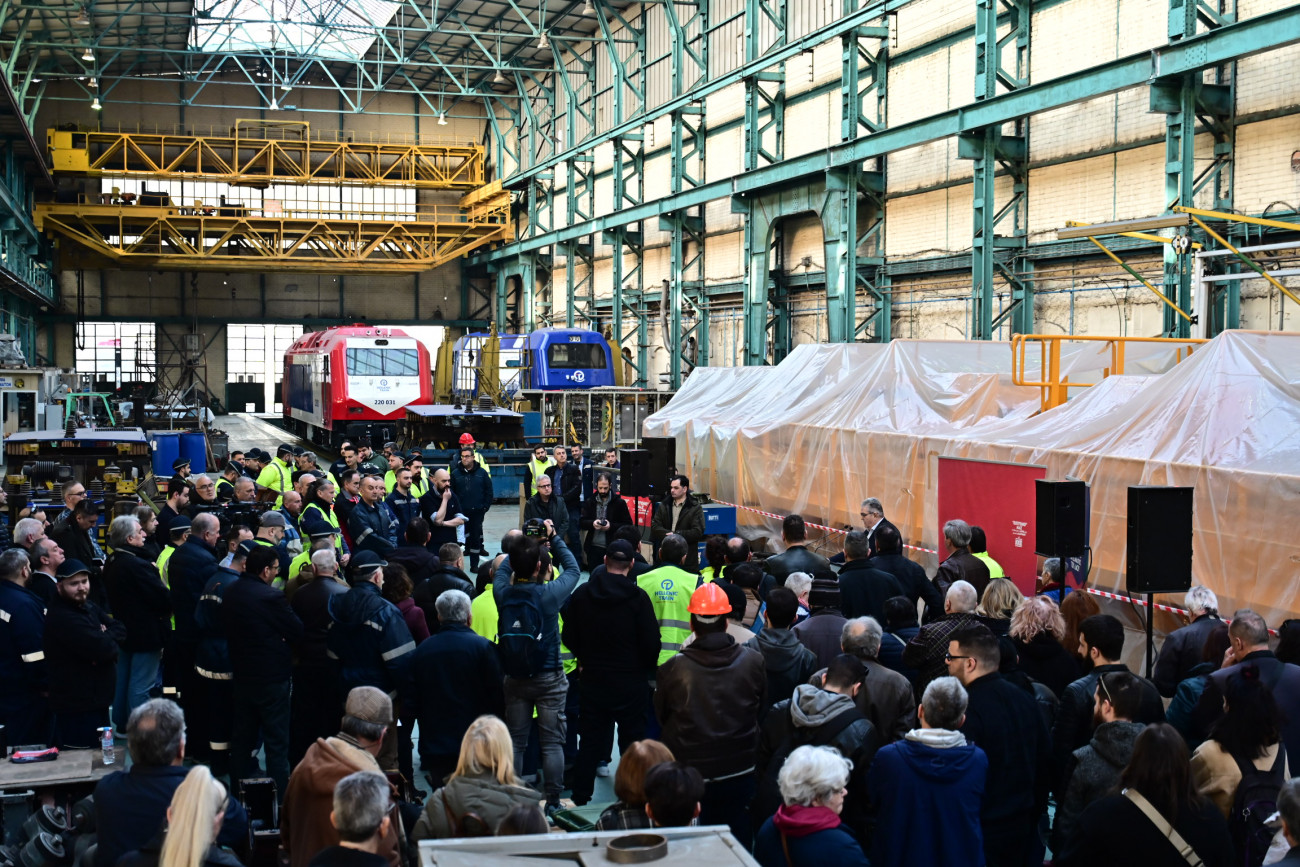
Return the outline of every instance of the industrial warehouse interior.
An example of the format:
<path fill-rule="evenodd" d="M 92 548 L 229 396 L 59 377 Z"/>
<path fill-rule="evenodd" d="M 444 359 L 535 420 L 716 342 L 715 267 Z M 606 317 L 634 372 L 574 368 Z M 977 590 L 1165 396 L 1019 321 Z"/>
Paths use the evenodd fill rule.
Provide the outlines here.
<path fill-rule="evenodd" d="M 574 862 L 762 865 L 1300 865 L 1300 654 L 1300 444 L 1300 4 L 1269 0 L 0 0 L 0 750 L 0 867 L 399 867 Z"/>

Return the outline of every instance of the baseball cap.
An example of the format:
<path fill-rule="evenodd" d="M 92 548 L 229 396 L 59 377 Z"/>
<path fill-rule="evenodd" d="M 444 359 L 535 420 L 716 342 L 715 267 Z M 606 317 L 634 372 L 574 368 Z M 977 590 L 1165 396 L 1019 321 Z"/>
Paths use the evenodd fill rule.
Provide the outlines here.
<path fill-rule="evenodd" d="M 294 454 L 294 447 L 286 443 L 282 443 L 277 446 L 277 455 L 286 453 L 290 454 Z"/>
<path fill-rule="evenodd" d="M 325 529 L 319 529 L 309 533 L 309 536 L 312 540 L 330 538 L 339 533 L 341 531 L 328 527 Z"/>
<path fill-rule="evenodd" d="M 625 540 L 619 539 L 610 544 L 606 550 L 606 557 L 617 562 L 624 562 L 629 563 L 633 562 L 635 553 L 631 544 Z"/>
<path fill-rule="evenodd" d="M 242 473 L 242 467 L 239 465 L 231 461 L 226 463 L 224 470 L 226 472 Z"/>
<path fill-rule="evenodd" d="M 56 578 L 61 581 L 82 573 L 90 574 L 90 569 L 80 561 L 76 559 L 67 559 L 58 567 Z"/>
<path fill-rule="evenodd" d="M 306 449 L 300 446 L 295 446 L 291 449 L 295 457 L 298 457 L 306 454 Z"/>
<path fill-rule="evenodd" d="M 253 447 L 245 453 L 245 460 L 253 460 L 261 462 L 265 461 L 264 454 L 261 449 L 257 447 Z"/>
<path fill-rule="evenodd" d="M 237 546 L 236 551 L 237 555 L 245 557 L 253 552 L 260 544 L 250 539 L 241 541 Z"/>
<path fill-rule="evenodd" d="M 345 705 L 345 716 L 349 716 L 361 721 L 386 725 L 391 724 L 393 717 L 393 708 L 391 698 L 382 690 L 372 686 L 361 686 L 352 689 L 348 694 Z"/>
<path fill-rule="evenodd" d="M 286 528 L 286 523 L 284 516 L 278 512 L 274 511 L 269 511 L 262 514 L 260 518 L 260 527 L 273 527 Z"/>
<path fill-rule="evenodd" d="M 183 531 L 191 529 L 192 525 L 191 519 L 185 516 L 178 516 L 173 519 L 168 528 L 168 532 L 173 535 Z"/>
<path fill-rule="evenodd" d="M 179 471 L 181 468 L 190 466 L 191 460 L 184 458 L 178 458 L 173 461 L 172 465 L 173 471 Z"/>

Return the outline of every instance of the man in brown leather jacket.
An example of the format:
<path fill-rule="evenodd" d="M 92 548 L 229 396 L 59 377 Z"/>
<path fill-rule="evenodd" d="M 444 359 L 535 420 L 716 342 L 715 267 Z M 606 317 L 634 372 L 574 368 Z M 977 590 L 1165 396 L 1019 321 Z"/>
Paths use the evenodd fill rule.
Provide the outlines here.
<path fill-rule="evenodd" d="M 723 588 L 708 582 L 693 592 L 688 608 L 694 641 L 658 668 L 654 708 L 662 728 L 662 738 L 677 760 L 698 770 L 705 779 L 705 794 L 701 801 L 700 824 L 726 824 L 747 851 L 753 832 L 747 809 L 754 794 L 754 771 L 759 732 L 759 716 L 767 701 L 765 665 L 761 653 L 739 645 L 726 631 L 726 620 L 733 607 Z"/>

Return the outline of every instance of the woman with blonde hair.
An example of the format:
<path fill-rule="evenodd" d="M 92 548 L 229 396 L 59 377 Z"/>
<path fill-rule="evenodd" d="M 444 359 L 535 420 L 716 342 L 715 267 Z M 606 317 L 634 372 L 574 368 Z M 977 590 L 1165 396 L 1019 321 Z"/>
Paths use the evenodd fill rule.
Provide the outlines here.
<path fill-rule="evenodd" d="M 1024 600 L 1011 617 L 1009 635 L 1017 653 L 1019 670 L 1049 688 L 1059 697 L 1067 686 L 1082 674 L 1076 658 L 1068 652 L 1062 643 L 1066 629 L 1064 620 L 1055 602 L 1048 596 L 1035 596 Z"/>
<path fill-rule="evenodd" d="M 1024 601 L 1023 596 L 1012 580 L 1005 578 L 998 578 L 989 582 L 983 594 L 976 613 L 985 618 L 983 622 L 996 634 L 1001 635 L 1007 634 L 1012 616 Z"/>
<path fill-rule="evenodd" d="M 506 725 L 497 716 L 486 715 L 476 718 L 463 737 L 457 766 L 445 785 L 430 797 L 412 835 L 412 839 L 490 836 L 515 806 L 527 804 L 537 805 L 544 795 L 522 784 L 515 774 L 512 742 Z"/>
<path fill-rule="evenodd" d="M 119 867 L 241 867 L 241 863 L 234 854 L 215 843 L 221 828 L 228 800 L 226 787 L 213 777 L 206 765 L 194 765 L 176 791 L 166 812 L 167 830 L 160 843 L 156 839 L 139 850 L 124 855 L 118 862 Z"/>

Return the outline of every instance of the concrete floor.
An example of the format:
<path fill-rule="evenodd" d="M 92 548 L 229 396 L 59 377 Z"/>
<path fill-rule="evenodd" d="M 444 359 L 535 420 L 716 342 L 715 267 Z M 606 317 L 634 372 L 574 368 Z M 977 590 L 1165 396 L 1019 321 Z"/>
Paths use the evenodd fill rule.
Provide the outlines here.
<path fill-rule="evenodd" d="M 278 444 L 284 442 L 316 451 L 322 465 L 326 466 L 337 459 L 337 454 L 322 450 L 313 444 L 292 435 L 265 419 L 246 413 L 234 413 L 217 417 L 212 427 L 226 432 L 230 448 L 245 451 L 255 446 L 273 452 Z M 519 505 L 511 502 L 498 502 L 487 514 L 484 525 L 485 545 L 490 552 L 498 552 L 501 538 L 508 530 L 519 526 Z M 616 801 L 612 786 L 613 772 L 617 766 L 617 746 L 616 744 L 609 778 L 597 778 L 592 805 L 605 805 Z M 419 730 L 417 726 L 413 736 L 417 743 L 417 762 Z M 422 777 L 419 782 L 420 788 L 428 788 Z"/>

